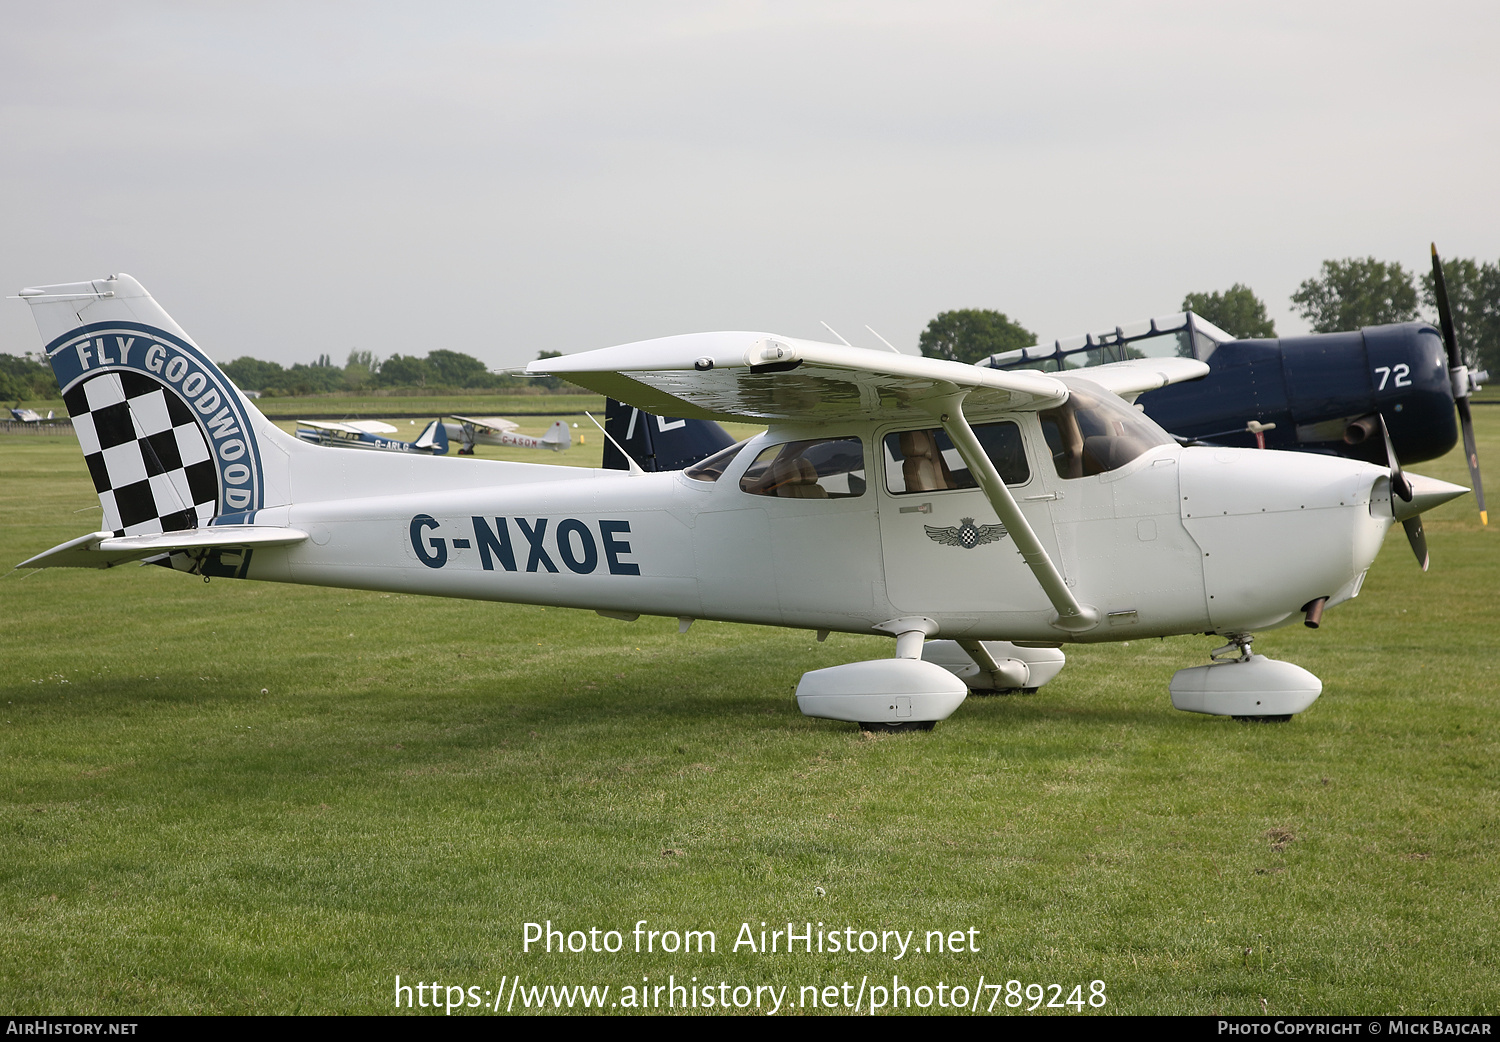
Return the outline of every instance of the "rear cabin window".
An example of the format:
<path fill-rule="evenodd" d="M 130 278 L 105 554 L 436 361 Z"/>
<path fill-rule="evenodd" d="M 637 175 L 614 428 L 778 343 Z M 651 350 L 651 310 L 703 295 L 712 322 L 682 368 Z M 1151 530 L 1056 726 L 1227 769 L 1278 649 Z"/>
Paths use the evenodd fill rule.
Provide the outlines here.
<path fill-rule="evenodd" d="M 909 494 L 944 490 L 977 488 L 977 482 L 942 427 L 893 433 L 884 437 L 887 489 L 894 494 Z M 1030 477 L 1019 425 L 1008 421 L 973 426 L 974 433 L 1006 485 L 1024 485 Z"/>
<path fill-rule="evenodd" d="M 756 495 L 792 499 L 819 499 L 850 498 L 862 495 L 866 488 L 865 467 L 861 441 L 856 437 L 792 442 L 770 446 L 760 453 L 741 478 L 741 490 Z"/>

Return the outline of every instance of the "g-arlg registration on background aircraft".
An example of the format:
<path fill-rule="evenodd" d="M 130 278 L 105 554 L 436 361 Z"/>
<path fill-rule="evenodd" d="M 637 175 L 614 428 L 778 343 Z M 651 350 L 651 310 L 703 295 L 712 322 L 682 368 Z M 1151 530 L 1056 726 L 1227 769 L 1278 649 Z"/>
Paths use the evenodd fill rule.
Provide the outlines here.
<path fill-rule="evenodd" d="M 429 423 L 414 442 L 406 442 L 386 436 L 397 433 L 397 428 L 380 421 L 360 420 L 332 422 L 301 420 L 296 433 L 298 438 L 309 443 L 331 447 L 444 455 L 448 452 L 449 442 L 444 424 L 439 419 Z"/>
<path fill-rule="evenodd" d="M 1253 631 L 1308 618 L 1355 595 L 1390 526 L 1466 491 L 1460 487 L 1342 458 L 1224 448 L 1184 448 L 1121 398 L 1206 373 L 1198 359 L 1140 359 L 1073 373 L 1008 372 L 750 332 L 682 335 L 534 362 L 527 371 L 559 376 L 658 415 L 765 422 L 767 431 L 682 471 L 655 473 L 329 450 L 290 438 L 259 414 L 135 280 L 123 274 L 99 281 L 25 289 L 100 495 L 106 528 L 45 551 L 22 565 L 106 567 L 138 559 L 197 574 L 585 608 L 624 618 L 647 614 L 893 636 L 896 657 L 814 670 L 801 677 L 797 701 L 806 714 L 884 727 L 928 726 L 954 712 L 969 688 L 934 660 L 962 652 L 970 670 L 1000 676 L 1027 664 L 996 661 L 985 641 L 1006 640 L 1047 647 L 1206 631 L 1228 641 L 1210 664 L 1179 671 L 1170 686 L 1178 708 L 1223 715 L 1280 719 L 1309 706 L 1322 686 L 1308 671 L 1250 653 Z"/>

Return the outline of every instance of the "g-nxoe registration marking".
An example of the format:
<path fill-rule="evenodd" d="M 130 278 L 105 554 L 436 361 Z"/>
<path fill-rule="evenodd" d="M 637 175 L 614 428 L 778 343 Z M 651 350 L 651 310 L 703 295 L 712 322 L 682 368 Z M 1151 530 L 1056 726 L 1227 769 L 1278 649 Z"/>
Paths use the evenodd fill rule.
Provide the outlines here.
<path fill-rule="evenodd" d="M 441 534 L 445 526 L 431 515 L 419 514 L 412 518 L 409 528 L 410 541 L 418 559 L 429 568 L 440 569 L 448 563 L 450 542 L 454 550 L 477 548 L 482 570 L 494 571 L 497 563 L 506 571 L 519 572 L 517 550 L 525 554 L 524 572 L 560 572 L 548 546 L 567 569 L 579 575 L 596 572 L 602 556 L 610 575 L 640 575 L 639 564 L 621 559 L 632 554 L 630 543 L 622 537 L 631 533 L 628 520 L 597 520 L 598 536 L 589 523 L 575 518 L 560 519 L 554 527 L 550 518 L 496 517 L 491 520 L 477 515 L 470 519 L 472 538 Z M 513 541 L 510 524 L 513 520 L 521 538 Z"/>

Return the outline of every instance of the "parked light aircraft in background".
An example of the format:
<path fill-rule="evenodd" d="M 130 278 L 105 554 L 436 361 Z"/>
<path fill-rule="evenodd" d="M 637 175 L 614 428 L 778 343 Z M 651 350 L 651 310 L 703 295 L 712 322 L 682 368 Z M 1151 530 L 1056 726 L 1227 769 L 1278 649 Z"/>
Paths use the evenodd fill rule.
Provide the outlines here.
<path fill-rule="evenodd" d="M 54 410 L 49 410 L 44 418 L 37 410 L 21 408 L 13 408 L 9 410 L 14 421 L 25 423 L 40 423 L 54 420 Z"/>
<path fill-rule="evenodd" d="M 124 276 L 25 290 L 99 492 L 106 526 L 35 556 L 22 567 L 108 567 L 136 559 L 196 574 L 586 608 L 617 618 L 676 616 L 684 630 L 697 618 L 893 636 L 896 656 L 806 672 L 797 690 L 803 713 L 885 728 L 925 727 L 952 714 L 969 690 L 957 671 L 988 672 L 1003 687 L 1029 664 L 995 658 L 989 640 L 1044 647 L 1204 632 L 1228 641 L 1207 664 L 1178 671 L 1170 686 L 1174 705 L 1190 711 L 1264 719 L 1286 718 L 1314 702 L 1322 684 L 1304 669 L 1251 653 L 1253 632 L 1302 618 L 1315 625 L 1325 609 L 1356 595 L 1389 527 L 1467 490 L 1386 467 L 1328 456 L 1181 445 L 1126 401 L 1144 391 L 1208 372 L 1196 358 L 1139 359 L 1072 373 L 1008 372 L 746 331 L 667 337 L 531 363 L 528 372 L 559 376 L 658 415 L 767 423 L 768 430 L 679 472 L 652 473 L 378 453 L 328 453 L 286 435 L 259 414 L 135 280 Z"/>
<path fill-rule="evenodd" d="M 300 440 L 318 445 L 379 451 L 444 455 L 449 449 L 448 436 L 441 421 L 435 420 L 426 427 L 418 438 L 410 443 L 385 436 L 398 432 L 396 427 L 377 420 L 327 422 L 299 420 L 296 435 Z"/>
<path fill-rule="evenodd" d="M 1147 414 L 1169 432 L 1184 439 L 1225 445 L 1310 451 L 1381 463 L 1387 458 L 1379 423 L 1385 420 L 1397 457 L 1409 463 L 1438 458 L 1454 448 L 1461 431 L 1481 522 L 1488 524 L 1468 398 L 1489 375 L 1466 368 L 1458 347 L 1441 264 L 1434 244 L 1432 259 L 1440 329 L 1424 321 L 1378 326 L 1353 331 L 1271 339 L 1238 340 L 1195 314 L 1181 313 L 993 356 L 979 363 L 1000 369 L 1073 370 L 1139 357 L 1187 357 L 1209 363 L 1206 378 L 1145 393 L 1138 399 Z"/>
<path fill-rule="evenodd" d="M 458 455 L 473 455 L 475 444 L 544 449 L 563 451 L 571 447 L 571 433 L 567 423 L 555 421 L 541 437 L 534 437 L 516 433 L 519 425 L 513 421 L 497 417 L 473 418 L 454 415 L 455 424 L 444 424 L 450 439 L 459 441 L 462 446 L 458 451 Z"/>

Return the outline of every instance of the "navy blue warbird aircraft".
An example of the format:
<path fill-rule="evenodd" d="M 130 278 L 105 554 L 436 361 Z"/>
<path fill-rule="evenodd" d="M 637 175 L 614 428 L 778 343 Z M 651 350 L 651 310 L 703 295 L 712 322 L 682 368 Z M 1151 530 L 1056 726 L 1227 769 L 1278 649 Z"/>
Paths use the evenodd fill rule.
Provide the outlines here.
<path fill-rule="evenodd" d="M 604 430 L 606 440 L 603 452 L 604 469 L 631 470 L 631 460 L 642 471 L 650 473 L 682 470 L 734 444 L 735 439 L 713 420 L 676 418 L 649 413 L 609 397 L 606 403 Z"/>
<path fill-rule="evenodd" d="M 1421 321 L 1305 336 L 1239 340 L 1189 312 L 996 355 L 977 363 L 999 369 L 1070 370 L 1141 357 L 1187 357 L 1207 362 L 1210 372 L 1200 380 L 1175 384 L 1142 394 L 1137 402 L 1151 418 L 1183 442 L 1319 452 L 1385 465 L 1388 451 L 1380 430 L 1383 417 L 1396 458 L 1407 463 L 1442 457 L 1455 446 L 1461 428 L 1476 501 L 1484 524 L 1487 519 L 1468 398 L 1487 374 L 1467 369 L 1458 349 L 1441 265 L 1434 245 L 1432 263 L 1441 330 Z"/>

